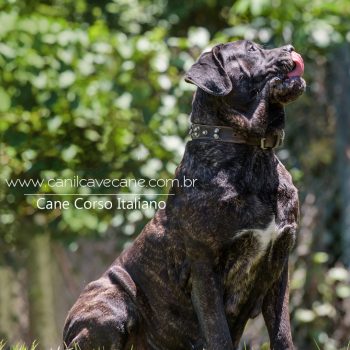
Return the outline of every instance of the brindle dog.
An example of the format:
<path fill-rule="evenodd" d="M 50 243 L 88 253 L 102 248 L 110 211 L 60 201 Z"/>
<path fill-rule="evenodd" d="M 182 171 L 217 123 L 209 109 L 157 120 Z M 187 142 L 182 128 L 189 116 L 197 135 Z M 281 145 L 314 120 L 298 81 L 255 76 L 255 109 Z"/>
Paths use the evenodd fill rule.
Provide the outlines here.
<path fill-rule="evenodd" d="M 280 138 L 271 142 L 284 128 L 285 116 L 283 104 L 296 99 L 305 89 L 302 60 L 291 45 L 268 50 L 248 41 L 238 41 L 215 46 L 210 52 L 203 54 L 186 75 L 186 80 L 198 86 L 194 97 L 191 121 L 197 125 L 192 133 L 194 140 L 188 142 L 183 159 L 176 172 L 179 183 L 184 177 L 197 179 L 194 187 L 174 186 L 171 190 L 166 209 L 158 211 L 129 249 L 123 252 L 100 279 L 89 284 L 69 313 L 64 330 L 64 340 L 67 347 L 77 345 L 83 350 L 97 349 L 138 350 L 188 350 L 192 349 L 223 350 L 237 349 L 246 321 L 262 312 L 268 329 L 272 349 L 293 349 L 288 308 L 288 256 L 294 244 L 298 218 L 298 197 L 290 175 L 277 158 L 273 150 Z"/>

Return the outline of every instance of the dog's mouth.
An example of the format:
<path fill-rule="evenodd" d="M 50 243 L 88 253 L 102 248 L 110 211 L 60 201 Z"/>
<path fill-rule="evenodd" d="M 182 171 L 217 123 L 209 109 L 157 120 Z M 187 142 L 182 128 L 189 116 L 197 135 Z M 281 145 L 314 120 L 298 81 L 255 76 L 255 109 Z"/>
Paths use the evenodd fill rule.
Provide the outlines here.
<path fill-rule="evenodd" d="M 285 104 L 293 101 L 299 97 L 305 90 L 306 84 L 302 77 L 304 73 L 304 62 L 301 55 L 294 51 L 292 51 L 287 63 L 282 67 L 284 68 L 280 75 L 274 77 L 270 82 L 271 90 L 271 94 L 274 100 L 281 103 Z"/>
<path fill-rule="evenodd" d="M 297 53 L 294 51 L 292 51 L 291 56 L 291 58 L 293 62 L 293 69 L 289 72 L 287 73 L 287 77 L 289 78 L 298 77 L 302 77 L 302 76 L 304 72 L 304 62 L 301 55 Z"/>

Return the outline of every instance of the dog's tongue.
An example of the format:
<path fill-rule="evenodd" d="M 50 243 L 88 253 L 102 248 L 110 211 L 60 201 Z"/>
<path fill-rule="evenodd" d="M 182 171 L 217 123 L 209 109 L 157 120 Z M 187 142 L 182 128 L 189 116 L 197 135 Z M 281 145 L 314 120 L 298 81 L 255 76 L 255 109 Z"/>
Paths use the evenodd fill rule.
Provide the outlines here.
<path fill-rule="evenodd" d="M 294 69 L 286 75 L 290 78 L 293 77 L 299 77 L 303 75 L 304 71 L 304 63 L 302 58 L 300 54 L 299 54 L 294 51 L 292 51 L 291 56 L 292 54 L 292 59 L 295 65 Z"/>

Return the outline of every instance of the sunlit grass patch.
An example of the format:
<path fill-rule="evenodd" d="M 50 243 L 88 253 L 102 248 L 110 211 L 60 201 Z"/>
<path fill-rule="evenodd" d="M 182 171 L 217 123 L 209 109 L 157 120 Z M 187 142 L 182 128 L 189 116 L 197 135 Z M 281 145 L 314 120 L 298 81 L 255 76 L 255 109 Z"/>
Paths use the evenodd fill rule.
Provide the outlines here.
<path fill-rule="evenodd" d="M 38 346 L 38 344 L 37 342 L 33 342 L 33 344 L 29 347 L 28 347 L 24 344 L 18 344 L 10 347 L 9 349 L 12 350 L 36 350 Z M 0 350 L 7 350 L 8 348 L 5 341 L 1 340 L 0 343 Z"/>
<path fill-rule="evenodd" d="M 39 346 L 39 342 L 35 342 L 29 347 L 28 347 L 24 344 L 17 344 L 13 346 L 7 347 L 6 341 L 0 340 L 0 350 L 38 350 Z M 244 343 L 241 348 L 243 350 L 266 350 L 270 349 L 269 343 L 265 343 L 261 345 L 258 347 L 252 347 L 248 346 L 244 341 Z M 339 350 L 350 350 L 350 340 L 347 345 L 338 349 Z M 315 339 L 314 340 L 315 347 L 312 349 L 319 350 L 323 350 L 319 345 Z M 82 349 L 77 345 L 72 348 L 66 349 L 69 350 L 85 350 L 83 349 Z M 102 347 L 103 348 L 93 349 L 91 350 L 109 350 Z M 138 350 L 132 345 L 130 349 L 131 350 Z M 65 350 L 61 347 L 58 347 L 57 350 Z M 51 349 L 49 350 L 53 350 L 55 349 Z"/>
<path fill-rule="evenodd" d="M 3 340 L 0 340 L 0 350 L 38 350 L 39 348 L 39 343 L 35 341 L 30 347 L 28 347 L 24 344 L 18 344 L 8 347 L 7 343 Z M 66 349 L 69 350 L 84 350 L 80 348 L 79 345 L 76 345 L 72 348 Z M 103 347 L 102 348 L 92 349 L 93 350 L 108 350 Z M 132 346 L 130 350 L 136 350 L 132 344 Z M 57 350 L 63 350 L 63 348 L 62 347 L 58 347 Z M 54 350 L 52 347 L 50 350 Z"/>

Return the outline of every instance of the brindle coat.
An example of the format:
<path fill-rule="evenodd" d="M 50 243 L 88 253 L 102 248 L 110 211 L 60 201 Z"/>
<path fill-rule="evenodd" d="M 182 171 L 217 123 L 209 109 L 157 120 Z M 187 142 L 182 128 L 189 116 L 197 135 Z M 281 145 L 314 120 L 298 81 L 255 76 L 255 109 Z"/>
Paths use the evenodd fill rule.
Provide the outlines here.
<path fill-rule="evenodd" d="M 187 143 L 185 153 L 175 175 L 180 181 L 185 177 L 197 180 L 194 187 L 173 186 L 165 209 L 158 211 L 129 249 L 123 252 L 100 279 L 87 286 L 69 313 L 64 330 L 64 340 L 67 346 L 79 345 L 82 350 L 102 348 L 106 349 L 169 350 L 188 350 L 193 349 L 222 350 L 237 349 L 246 321 L 262 312 L 269 332 L 272 349 L 292 349 L 288 304 L 288 255 L 294 243 L 298 216 L 298 198 L 291 177 L 272 150 L 254 146 L 209 140 L 194 140 Z M 186 75 L 186 80 L 198 86 L 193 102 L 191 121 L 200 124 L 229 126 L 244 136 L 254 135 L 259 137 L 284 128 L 284 110 L 282 104 L 296 99 L 304 90 L 305 82 L 299 77 L 288 79 L 285 75 L 294 68 L 291 54 L 293 47 L 289 46 L 268 50 L 248 41 L 238 41 L 231 43 L 215 46 L 211 52 L 203 54 Z"/>

